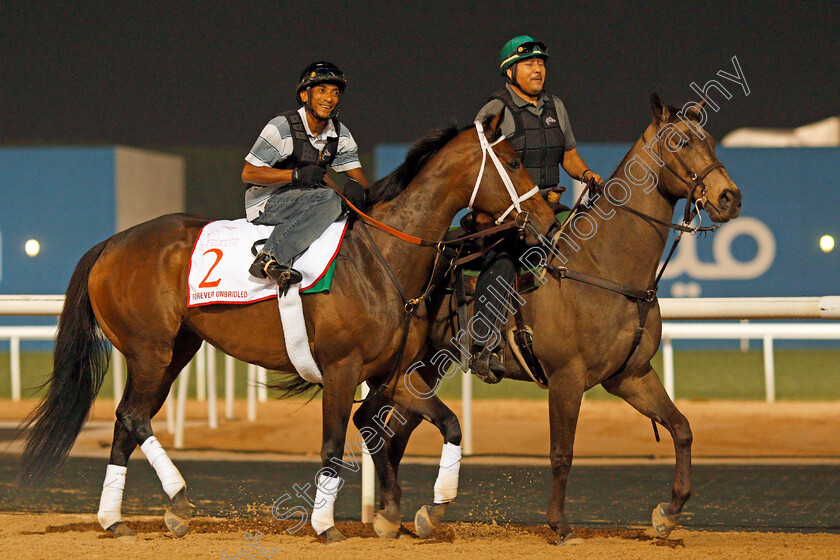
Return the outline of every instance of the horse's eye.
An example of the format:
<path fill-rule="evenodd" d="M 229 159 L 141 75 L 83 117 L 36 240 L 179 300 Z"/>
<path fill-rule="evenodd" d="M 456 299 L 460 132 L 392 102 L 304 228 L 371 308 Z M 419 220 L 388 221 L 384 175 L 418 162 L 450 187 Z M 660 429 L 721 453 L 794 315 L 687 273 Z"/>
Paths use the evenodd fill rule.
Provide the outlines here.
<path fill-rule="evenodd" d="M 683 139 L 679 144 L 679 148 L 681 149 L 685 148 L 689 146 L 689 140 L 687 139 Z"/>
<path fill-rule="evenodd" d="M 515 160 L 507 162 L 508 167 L 513 170 L 518 170 L 521 166 L 521 164 L 518 160 Z"/>

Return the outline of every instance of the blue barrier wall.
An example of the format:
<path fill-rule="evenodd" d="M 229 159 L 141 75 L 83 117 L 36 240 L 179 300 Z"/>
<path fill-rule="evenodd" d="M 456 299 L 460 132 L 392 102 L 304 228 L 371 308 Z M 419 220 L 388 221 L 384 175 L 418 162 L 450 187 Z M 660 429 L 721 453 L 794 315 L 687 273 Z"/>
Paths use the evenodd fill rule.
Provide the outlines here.
<path fill-rule="evenodd" d="M 840 148 L 720 148 L 716 154 L 743 193 L 742 217 L 725 225 L 705 239 L 684 238 L 661 285 L 660 297 L 818 296 L 840 294 Z M 585 161 L 605 177 L 610 175 L 630 148 L 630 144 L 581 144 L 578 149 Z M 381 145 L 375 149 L 375 170 L 378 178 L 389 172 L 402 162 L 408 145 Z M 839 246 L 827 254 L 819 248 L 819 238 L 830 234 Z M 562 172 L 561 184 L 571 188 L 572 180 Z M 573 202 L 570 188 L 563 198 L 568 205 Z"/>
<path fill-rule="evenodd" d="M 63 294 L 76 263 L 87 250 L 115 233 L 115 148 L 5 148 L 0 150 L 0 294 Z M 33 325 L 56 324 L 56 317 L 0 317 L 0 325 Z M 32 258 L 23 250 L 28 239 L 36 239 L 40 245 L 40 252 Z M 22 347 L 44 349 L 52 347 L 48 342 L 24 342 Z"/>
<path fill-rule="evenodd" d="M 0 259 L 0 294 L 64 294 L 67 282 L 78 260 L 89 248 L 113 234 L 115 230 L 115 169 L 113 148 L 14 148 L 0 150 Z M 32 258 L 25 253 L 24 246 L 28 239 L 36 239 L 40 244 L 40 252 Z"/>

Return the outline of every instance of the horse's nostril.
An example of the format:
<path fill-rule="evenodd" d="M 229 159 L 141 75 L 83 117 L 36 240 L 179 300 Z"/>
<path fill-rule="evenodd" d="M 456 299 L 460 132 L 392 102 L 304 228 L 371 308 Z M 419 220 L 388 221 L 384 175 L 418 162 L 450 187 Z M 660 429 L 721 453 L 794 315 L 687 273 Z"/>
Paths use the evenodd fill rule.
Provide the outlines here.
<path fill-rule="evenodd" d="M 721 210 L 726 210 L 728 208 L 735 198 L 733 194 L 730 190 L 725 190 L 719 197 L 718 205 Z"/>

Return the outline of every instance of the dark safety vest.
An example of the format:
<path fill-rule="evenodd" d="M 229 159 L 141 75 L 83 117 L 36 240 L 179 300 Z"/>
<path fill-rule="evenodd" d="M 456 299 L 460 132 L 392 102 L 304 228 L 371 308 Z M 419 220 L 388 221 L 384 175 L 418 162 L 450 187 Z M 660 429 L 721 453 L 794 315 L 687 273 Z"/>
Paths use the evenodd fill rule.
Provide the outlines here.
<path fill-rule="evenodd" d="M 337 154 L 341 123 L 336 119 L 331 119 L 338 136 L 328 138 L 325 146 L 320 152 L 313 147 L 309 139 L 301 117 L 298 111 L 291 111 L 280 115 L 287 119 L 292 133 L 293 145 L 293 151 L 288 157 L 276 163 L 273 167 L 279 169 L 292 169 L 304 165 L 318 165 L 325 168 L 331 165 Z"/>
<path fill-rule="evenodd" d="M 562 162 L 565 149 L 565 140 L 552 96 L 546 96 L 543 107 L 542 115 L 538 117 L 528 110 L 528 106 L 520 107 L 515 104 L 510 93 L 506 88 L 494 94 L 489 98 L 501 100 L 513 116 L 515 124 L 515 133 L 507 139 L 522 160 L 534 183 L 541 188 L 555 187 L 559 181 L 559 166 Z"/>

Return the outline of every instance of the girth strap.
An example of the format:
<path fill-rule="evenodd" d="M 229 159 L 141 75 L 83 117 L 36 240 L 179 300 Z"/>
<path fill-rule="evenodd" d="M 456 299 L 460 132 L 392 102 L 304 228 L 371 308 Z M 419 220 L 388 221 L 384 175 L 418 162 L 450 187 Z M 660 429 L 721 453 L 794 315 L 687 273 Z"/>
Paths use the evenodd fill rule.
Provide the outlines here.
<path fill-rule="evenodd" d="M 613 373 L 611 377 L 619 374 L 624 371 L 635 354 L 640 344 L 645 328 L 646 319 L 652 306 L 652 301 L 647 301 L 637 300 L 637 306 L 639 317 L 639 325 L 636 329 L 630 349 L 627 356 L 617 370 Z"/>

